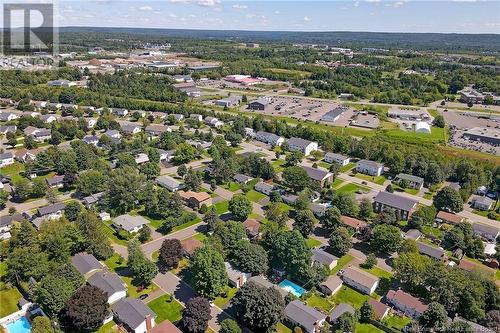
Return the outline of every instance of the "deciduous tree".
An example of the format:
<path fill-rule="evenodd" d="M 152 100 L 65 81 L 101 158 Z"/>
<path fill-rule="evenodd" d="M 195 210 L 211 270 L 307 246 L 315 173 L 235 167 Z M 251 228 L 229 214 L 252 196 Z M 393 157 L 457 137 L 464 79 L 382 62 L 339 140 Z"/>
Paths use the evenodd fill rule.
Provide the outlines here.
<path fill-rule="evenodd" d="M 108 298 L 105 292 L 95 286 L 85 285 L 76 291 L 66 303 L 63 312 L 63 321 L 66 327 L 70 328 L 76 331 L 94 331 L 100 328 L 105 318 L 107 318 L 110 312 L 108 304 Z"/>

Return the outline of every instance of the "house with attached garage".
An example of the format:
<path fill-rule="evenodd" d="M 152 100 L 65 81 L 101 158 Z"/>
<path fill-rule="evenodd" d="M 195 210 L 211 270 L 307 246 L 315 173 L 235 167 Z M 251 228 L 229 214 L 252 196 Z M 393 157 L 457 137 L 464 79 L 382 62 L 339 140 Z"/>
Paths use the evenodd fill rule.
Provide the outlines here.
<path fill-rule="evenodd" d="M 485 196 L 476 196 L 472 201 L 472 207 L 476 209 L 486 211 L 491 210 L 495 202 L 495 201 Z"/>
<path fill-rule="evenodd" d="M 448 262 L 448 257 L 447 253 L 443 249 L 435 247 L 423 242 L 417 242 L 417 246 L 420 253 L 428 256 L 439 261 L 441 261 L 445 263 Z"/>
<path fill-rule="evenodd" d="M 324 295 L 329 296 L 333 295 L 334 294 L 338 291 L 339 291 L 342 286 L 342 281 L 338 276 L 334 275 L 329 275 L 327 279 L 323 282 L 320 284 L 319 289 Z"/>
<path fill-rule="evenodd" d="M 288 321 L 294 324 L 303 328 L 305 332 L 310 333 L 319 333 L 321 329 L 325 322 L 327 316 L 321 312 L 307 305 L 303 302 L 299 300 L 294 300 L 288 304 L 285 309 L 285 316 Z"/>
<path fill-rule="evenodd" d="M 125 117 L 130 112 L 126 109 L 120 108 L 112 108 L 111 111 L 114 114 L 119 117 Z"/>
<path fill-rule="evenodd" d="M 24 220 L 25 218 L 23 215 L 19 214 L 15 214 L 13 215 L 8 215 L 0 216 L 0 241 L 5 240 L 11 238 L 11 233 L 10 233 L 12 226 L 14 222 L 20 222 Z"/>
<path fill-rule="evenodd" d="M 87 196 L 82 199 L 82 203 L 83 203 L 85 207 L 90 208 L 94 206 L 100 202 L 100 201 L 104 196 L 104 192 L 99 192 L 101 193 L 90 194 L 92 195 Z"/>
<path fill-rule="evenodd" d="M 11 152 L 7 152 L 5 153 L 1 153 L 0 156 L 0 167 L 4 167 L 10 165 L 14 163 L 14 156 Z"/>
<path fill-rule="evenodd" d="M 19 115 L 15 113 L 11 112 L 0 112 L 0 121 L 6 122 L 8 121 L 12 121 L 19 118 Z"/>
<path fill-rule="evenodd" d="M 37 211 L 37 216 L 46 219 L 57 219 L 61 218 L 65 208 L 65 203 L 59 202 L 61 203 L 57 203 L 42 207 L 38 208 Z"/>
<path fill-rule="evenodd" d="M 383 320 L 389 313 L 390 309 L 391 308 L 386 305 L 372 298 L 369 298 L 367 302 L 371 306 L 373 311 L 373 315 L 376 320 Z"/>
<path fill-rule="evenodd" d="M 93 255 L 85 252 L 81 252 L 74 255 L 71 259 L 72 264 L 80 274 L 87 278 L 91 276 L 94 272 L 100 271 L 104 269 L 104 265 L 97 260 Z"/>
<path fill-rule="evenodd" d="M 143 153 L 139 153 L 134 156 L 134 159 L 137 165 L 140 165 L 149 162 L 149 158 L 147 154 Z"/>
<path fill-rule="evenodd" d="M 327 153 L 326 153 L 324 157 L 324 161 L 328 163 L 336 163 L 342 166 L 345 166 L 350 163 L 350 158 L 347 156 L 340 154 L 338 154 L 329 152 Z"/>
<path fill-rule="evenodd" d="M 268 184 L 264 182 L 260 181 L 262 182 L 258 182 L 254 187 L 254 189 L 258 192 L 268 195 L 270 195 L 273 190 L 275 189 L 274 185 Z"/>
<path fill-rule="evenodd" d="M 185 201 L 186 205 L 192 208 L 199 209 L 202 205 L 206 205 L 207 207 L 212 205 L 212 200 L 211 196 L 207 193 L 205 192 L 201 192 L 187 191 L 179 190 L 177 192 L 181 198 Z"/>
<path fill-rule="evenodd" d="M 261 223 L 258 221 L 254 219 L 248 218 L 243 222 L 243 226 L 245 229 L 247 236 L 250 240 L 258 238 L 260 235 L 260 229 Z"/>
<path fill-rule="evenodd" d="M 118 139 L 118 141 L 121 137 L 121 135 L 119 131 L 117 130 L 107 130 L 107 131 L 103 133 L 103 135 L 108 137 L 113 140 L 114 139 Z"/>
<path fill-rule="evenodd" d="M 411 199 L 395 194 L 387 192 L 380 191 L 376 196 L 374 200 L 374 210 L 377 212 L 382 212 L 384 209 L 389 208 L 394 209 L 397 215 L 403 220 L 407 220 L 415 210 L 417 206 L 418 202 L 415 200 Z"/>
<path fill-rule="evenodd" d="M 235 182 L 236 182 L 241 185 L 245 185 L 249 182 L 255 178 L 242 174 L 236 174 L 233 178 Z"/>
<path fill-rule="evenodd" d="M 156 314 L 139 299 L 131 298 L 129 297 L 118 301 L 112 305 L 112 311 L 117 322 L 123 325 L 129 332 L 138 333 L 146 333 L 155 327 L 155 322 Z"/>
<path fill-rule="evenodd" d="M 141 132 L 142 128 L 140 125 L 132 123 L 120 123 L 120 127 L 123 133 L 131 135 L 133 135 L 137 134 Z"/>
<path fill-rule="evenodd" d="M 143 217 L 139 215 L 131 216 L 133 215 L 125 214 L 114 218 L 112 222 L 113 226 L 118 230 L 122 229 L 130 233 L 135 233 L 139 231 L 143 227 L 145 226 L 150 222 Z"/>
<path fill-rule="evenodd" d="M 158 151 L 160 155 L 160 161 L 162 161 L 171 162 L 175 156 L 175 150 L 168 150 L 158 149 Z"/>
<path fill-rule="evenodd" d="M 82 140 L 84 143 L 92 145 L 97 146 L 98 142 L 99 142 L 99 138 L 97 136 L 93 135 L 86 135 Z"/>
<path fill-rule="evenodd" d="M 57 115 L 51 114 L 44 114 L 46 115 L 42 115 L 41 114 L 40 119 L 45 122 L 43 123 L 50 124 L 55 121 L 57 121 L 59 117 Z"/>
<path fill-rule="evenodd" d="M 318 143 L 300 138 L 296 137 L 293 137 L 287 140 L 287 141 L 289 148 L 290 151 L 298 151 L 305 155 L 306 156 L 310 155 L 312 152 L 318 150 Z"/>
<path fill-rule="evenodd" d="M 35 160 L 37 155 L 41 150 L 40 149 L 36 149 L 28 150 L 24 148 L 21 148 L 15 152 L 15 159 L 19 161 L 20 162 L 24 163 Z"/>
<path fill-rule="evenodd" d="M 242 272 L 234 267 L 228 262 L 224 262 L 229 284 L 237 288 L 239 288 L 243 286 L 252 275 L 251 273 L 246 273 Z"/>
<path fill-rule="evenodd" d="M 0 128 L 0 133 L 5 135 L 10 132 L 11 133 L 15 133 L 17 130 L 17 126 L 15 125 L 1 125 Z"/>
<path fill-rule="evenodd" d="M 263 131 L 258 131 L 256 134 L 256 140 L 270 145 L 273 147 L 277 146 L 281 146 L 284 142 L 286 140 L 282 137 L 275 134 Z"/>
<path fill-rule="evenodd" d="M 25 128 L 23 132 L 25 136 L 31 136 L 35 139 L 34 140 L 38 142 L 42 142 L 51 138 L 51 131 L 50 129 L 42 128 L 38 128 L 31 126 L 29 126 Z"/>
<path fill-rule="evenodd" d="M 88 284 L 96 287 L 100 289 L 107 295 L 108 299 L 108 304 L 112 304 L 127 296 L 127 286 L 116 273 L 104 270 L 93 273 L 88 280 Z"/>
<path fill-rule="evenodd" d="M 167 126 L 159 124 L 149 124 L 145 129 L 145 131 L 148 135 L 149 139 L 153 139 L 161 136 L 163 133 L 172 132 L 171 128 Z"/>
<path fill-rule="evenodd" d="M 53 175 L 55 176 L 46 179 L 47 185 L 52 188 L 58 188 L 63 187 L 64 176 L 60 175 Z"/>
<path fill-rule="evenodd" d="M 372 176 L 379 176 L 383 173 L 384 165 L 380 163 L 368 160 L 359 160 L 356 166 L 356 171 L 365 174 Z"/>
<path fill-rule="evenodd" d="M 354 230 L 354 232 L 358 232 L 363 228 L 367 227 L 368 225 L 367 223 L 358 219 L 344 215 L 341 215 L 341 222 L 346 226 Z"/>
<path fill-rule="evenodd" d="M 331 184 L 333 181 L 333 174 L 327 171 L 318 168 L 314 168 L 306 166 L 302 166 L 302 167 L 306 172 L 310 179 L 317 182 L 323 187 L 328 184 Z"/>
<path fill-rule="evenodd" d="M 189 239 L 185 239 L 181 240 L 181 244 L 182 246 L 184 256 L 188 258 L 192 257 L 197 249 L 203 246 L 202 242 L 195 238 L 187 238 Z"/>
<path fill-rule="evenodd" d="M 500 228 L 495 226 L 485 224 L 481 223 L 473 223 L 472 225 L 474 234 L 490 242 L 492 242 L 496 240 L 500 235 Z"/>
<path fill-rule="evenodd" d="M 344 270 L 342 275 L 342 279 L 344 283 L 368 295 L 372 294 L 377 288 L 379 284 L 379 278 L 359 268 L 351 266 Z"/>
<path fill-rule="evenodd" d="M 223 126 L 224 123 L 216 118 L 212 117 L 206 117 L 204 120 L 205 124 L 206 124 L 211 127 L 218 128 L 222 126 Z"/>
<path fill-rule="evenodd" d="M 335 324 L 342 315 L 346 313 L 349 313 L 353 315 L 355 314 L 355 309 L 350 305 L 346 303 L 340 303 L 331 311 L 328 317 L 329 322 Z"/>
<path fill-rule="evenodd" d="M 155 180 L 156 184 L 173 192 L 180 190 L 184 188 L 184 184 L 181 183 L 175 179 L 169 176 L 165 175 L 159 177 Z"/>
<path fill-rule="evenodd" d="M 320 248 L 316 248 L 311 250 L 312 257 L 312 261 L 320 264 L 324 265 L 329 268 L 329 270 L 333 269 L 337 264 L 339 258 L 331 254 Z"/>
<path fill-rule="evenodd" d="M 196 121 L 201 122 L 203 121 L 203 116 L 199 114 L 190 114 L 189 118 Z"/>
<path fill-rule="evenodd" d="M 309 209 L 313 212 L 315 216 L 319 218 L 323 216 L 326 212 L 327 208 L 325 204 L 323 204 L 311 203 Z"/>
<path fill-rule="evenodd" d="M 465 218 L 459 215 L 454 214 L 443 211 L 439 211 L 436 216 L 435 219 L 436 222 L 441 224 L 443 223 L 455 225 L 465 221 Z"/>
<path fill-rule="evenodd" d="M 400 173 L 394 178 L 394 182 L 400 185 L 401 185 L 402 182 L 406 182 L 408 188 L 417 189 L 419 190 L 423 188 L 424 184 L 424 178 L 404 173 Z"/>
<path fill-rule="evenodd" d="M 397 310 L 413 318 L 418 318 L 428 309 L 428 305 L 421 299 L 413 296 L 399 289 L 397 291 L 393 290 L 389 290 L 386 296 L 387 302 L 394 306 Z"/>

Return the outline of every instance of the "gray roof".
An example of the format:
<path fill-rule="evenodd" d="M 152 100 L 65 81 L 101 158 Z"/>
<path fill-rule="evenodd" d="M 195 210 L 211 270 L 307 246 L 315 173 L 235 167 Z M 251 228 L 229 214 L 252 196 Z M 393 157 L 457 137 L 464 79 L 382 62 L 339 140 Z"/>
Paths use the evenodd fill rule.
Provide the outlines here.
<path fill-rule="evenodd" d="M 145 305 L 141 300 L 132 298 L 126 298 L 116 302 L 112 305 L 112 309 L 116 316 L 118 317 L 119 321 L 125 324 L 130 328 L 134 330 L 142 324 L 145 320 L 148 315 L 155 319 L 156 314 Z"/>
<path fill-rule="evenodd" d="M 339 259 L 335 256 L 319 248 L 317 248 L 311 250 L 312 256 L 312 260 L 328 266 L 333 262 Z"/>
<path fill-rule="evenodd" d="M 417 242 L 417 245 L 420 253 L 421 253 L 436 259 L 441 260 L 445 254 L 446 254 L 444 250 L 430 245 L 422 242 Z"/>
<path fill-rule="evenodd" d="M 89 135 L 85 136 L 82 140 L 83 141 L 86 143 L 98 142 L 99 140 L 99 138 L 97 136 L 93 135 Z"/>
<path fill-rule="evenodd" d="M 150 222 L 143 217 L 139 215 L 134 215 L 134 216 L 126 214 L 117 217 L 113 219 L 113 224 L 114 224 L 122 228 L 127 231 L 133 230 L 134 228 L 142 226 Z"/>
<path fill-rule="evenodd" d="M 98 270 L 103 268 L 104 266 L 91 254 L 85 253 L 87 252 L 83 252 L 74 255 L 71 260 L 74 267 L 83 275 L 84 275 L 94 270 Z"/>
<path fill-rule="evenodd" d="M 321 117 L 321 121 L 324 118 L 330 117 L 331 118 L 335 118 L 339 116 L 347 110 L 347 108 L 343 107 L 338 107 L 328 112 Z"/>
<path fill-rule="evenodd" d="M 306 305 L 300 300 L 294 300 L 287 305 L 285 309 L 285 316 L 291 319 L 305 328 L 309 331 L 313 328 L 316 323 L 322 320 L 326 319 L 327 316 L 321 312 L 313 308 Z"/>
<path fill-rule="evenodd" d="M 182 184 L 173 178 L 165 175 L 165 176 L 158 177 L 155 182 L 159 185 L 170 189 L 174 189 L 178 187 L 183 187 Z"/>
<path fill-rule="evenodd" d="M 379 281 L 379 278 L 361 269 L 356 267 L 350 266 L 344 270 L 343 277 L 346 277 L 356 282 L 360 285 L 368 288 L 372 288 L 373 285 Z"/>
<path fill-rule="evenodd" d="M 495 201 L 485 196 L 480 196 L 474 199 L 475 204 L 476 203 L 480 203 L 480 204 L 488 206 L 493 204 L 494 202 Z"/>
<path fill-rule="evenodd" d="M 313 213 L 318 214 L 320 215 L 325 213 L 327 209 L 325 205 L 318 204 L 316 203 L 312 203 L 309 208 Z"/>
<path fill-rule="evenodd" d="M 419 230 L 415 229 L 411 229 L 407 231 L 404 238 L 407 239 L 416 240 L 422 236 L 422 234 Z"/>
<path fill-rule="evenodd" d="M 50 136 L 51 134 L 51 129 L 48 129 L 42 128 L 32 134 L 35 138 L 37 137 L 41 137 Z"/>
<path fill-rule="evenodd" d="M 229 281 L 231 281 L 234 283 L 235 283 L 239 280 L 241 276 L 247 274 L 247 273 L 242 272 L 233 266 L 228 262 L 224 262 L 225 266 Z"/>
<path fill-rule="evenodd" d="M 58 211 L 66 209 L 65 208 L 65 204 L 63 203 L 56 203 L 54 204 L 38 208 L 38 214 L 39 216 L 43 216 L 47 215 L 52 214 Z"/>
<path fill-rule="evenodd" d="M 481 223 L 473 223 L 472 227 L 473 227 L 474 232 L 496 236 L 500 233 L 500 228 L 493 226 Z"/>
<path fill-rule="evenodd" d="M 341 286 L 343 282 L 342 281 L 337 275 L 330 275 L 325 281 L 320 284 L 323 286 L 325 286 L 332 291 L 336 290 L 339 286 Z"/>
<path fill-rule="evenodd" d="M 100 289 L 107 294 L 108 298 L 115 293 L 120 292 L 126 290 L 124 283 L 121 279 L 116 273 L 107 271 L 99 271 L 92 275 L 88 280 L 89 284 L 96 287 Z"/>
<path fill-rule="evenodd" d="M 13 154 L 11 152 L 8 152 L 0 154 L 0 158 L 1 160 L 6 159 L 8 159 L 13 158 Z"/>
<path fill-rule="evenodd" d="M 242 174 L 237 174 L 232 178 L 238 182 L 244 183 L 245 182 L 251 181 L 253 178 L 249 176 Z"/>
<path fill-rule="evenodd" d="M 259 98 L 256 100 L 251 102 L 250 104 L 256 103 L 261 104 L 265 106 L 269 104 L 270 102 L 271 101 L 267 98 Z"/>
<path fill-rule="evenodd" d="M 424 179 L 421 177 L 415 176 L 410 174 L 400 173 L 395 177 L 399 179 L 404 179 L 409 181 L 422 184 L 424 183 Z"/>
<path fill-rule="evenodd" d="M 92 194 L 86 197 L 84 197 L 82 201 L 83 201 L 85 205 L 91 205 L 96 203 L 103 197 L 104 193 L 105 192 L 99 192 L 101 193 Z"/>
<path fill-rule="evenodd" d="M 47 178 L 46 181 L 49 186 L 52 186 L 57 185 L 62 183 L 64 179 L 64 176 L 60 175 L 56 175 L 50 178 Z"/>
<path fill-rule="evenodd" d="M 292 137 L 288 139 L 288 142 L 289 146 L 295 146 L 300 147 L 304 149 L 313 142 L 311 141 L 296 137 Z"/>
<path fill-rule="evenodd" d="M 247 282 L 253 282 L 258 285 L 265 288 L 273 288 L 275 289 L 284 297 L 288 295 L 287 291 L 270 282 L 270 281 L 259 275 L 260 276 L 253 276 L 248 279 Z"/>
<path fill-rule="evenodd" d="M 262 182 L 259 182 L 253 187 L 257 189 L 258 188 L 263 188 L 271 191 L 274 190 L 274 186 L 261 181 Z"/>
<path fill-rule="evenodd" d="M 368 160 L 360 160 L 359 162 L 358 160 L 358 165 L 365 165 L 374 168 L 378 168 L 383 167 L 383 164 L 374 161 Z"/>
<path fill-rule="evenodd" d="M 136 128 L 140 128 L 142 127 L 136 124 L 128 123 L 121 123 L 120 126 L 122 130 L 126 133 L 133 133 L 133 132 Z"/>
<path fill-rule="evenodd" d="M 340 160 L 344 160 L 349 159 L 349 157 L 345 155 L 329 152 L 325 154 L 325 158 L 327 157 L 331 157 L 333 159 Z"/>
<path fill-rule="evenodd" d="M 120 134 L 118 130 L 108 130 L 102 135 L 105 135 L 109 137 L 115 136 Z"/>
<path fill-rule="evenodd" d="M 417 202 L 416 200 L 410 199 L 402 196 L 387 192 L 380 191 L 377 195 L 374 200 L 379 203 L 398 209 L 406 211 L 410 211 L 416 206 Z"/>
<path fill-rule="evenodd" d="M 327 177 L 328 177 L 332 174 L 329 172 L 321 169 L 309 167 L 307 166 L 303 166 L 303 168 L 307 173 L 310 178 L 314 180 L 321 181 Z"/>
<path fill-rule="evenodd" d="M 298 196 L 290 193 L 285 193 L 287 194 L 281 195 L 282 199 L 285 203 L 295 203 L 298 198 Z"/>
<path fill-rule="evenodd" d="M 0 219 L 0 227 L 3 227 L 11 225 L 12 223 L 16 221 L 20 222 L 24 220 L 24 217 L 20 214 L 15 214 L 13 215 L 9 215 L 1 216 Z"/>
<path fill-rule="evenodd" d="M 340 303 L 333 309 L 329 315 L 330 320 L 335 322 L 342 314 L 347 313 L 355 314 L 355 309 L 350 305 L 346 303 Z"/>

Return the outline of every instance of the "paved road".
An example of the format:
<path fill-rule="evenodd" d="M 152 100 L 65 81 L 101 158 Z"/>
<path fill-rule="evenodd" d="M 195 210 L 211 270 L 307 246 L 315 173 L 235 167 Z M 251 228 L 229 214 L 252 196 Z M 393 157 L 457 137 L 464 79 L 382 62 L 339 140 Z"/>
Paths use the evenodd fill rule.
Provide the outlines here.
<path fill-rule="evenodd" d="M 14 203 L 10 201 L 6 202 L 6 207 L 2 210 L 0 212 L 0 216 L 7 215 L 8 215 L 8 209 L 11 207 L 15 207 L 18 213 L 28 212 L 35 209 L 48 205 L 50 203 L 44 198 L 41 199 L 39 199 L 27 202 L 21 203 Z M 57 197 L 59 201 L 64 201 L 70 199 L 71 199 L 71 194 L 63 194 L 65 195 L 60 195 Z"/>

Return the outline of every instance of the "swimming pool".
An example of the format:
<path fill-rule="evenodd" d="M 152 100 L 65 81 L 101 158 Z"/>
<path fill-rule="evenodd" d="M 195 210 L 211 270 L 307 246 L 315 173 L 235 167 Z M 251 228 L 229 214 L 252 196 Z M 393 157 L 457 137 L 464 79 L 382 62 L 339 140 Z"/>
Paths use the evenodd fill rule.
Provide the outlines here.
<path fill-rule="evenodd" d="M 301 297 L 306 291 L 306 290 L 298 285 L 287 279 L 286 279 L 281 282 L 280 282 L 278 286 L 287 291 L 291 293 L 295 296 L 297 297 Z"/>
<path fill-rule="evenodd" d="M 31 331 L 31 325 L 29 321 L 26 317 L 23 316 L 13 322 L 10 323 L 6 325 L 8 333 L 30 333 Z"/>

